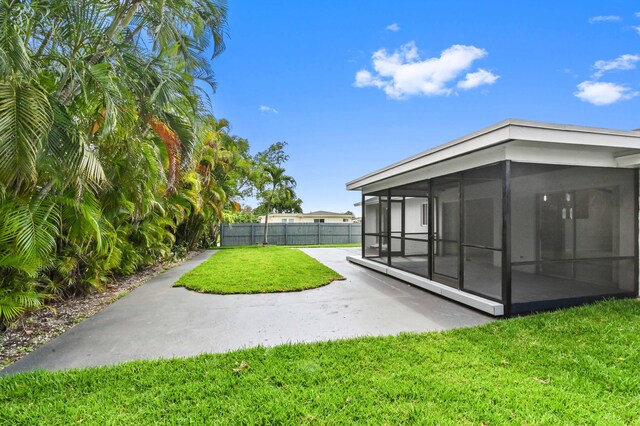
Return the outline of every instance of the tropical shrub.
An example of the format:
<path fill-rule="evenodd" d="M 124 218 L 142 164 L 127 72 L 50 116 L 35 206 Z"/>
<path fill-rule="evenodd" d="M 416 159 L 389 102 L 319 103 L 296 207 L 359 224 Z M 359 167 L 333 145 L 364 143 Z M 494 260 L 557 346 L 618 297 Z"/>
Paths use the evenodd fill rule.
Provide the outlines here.
<path fill-rule="evenodd" d="M 252 165 L 246 140 L 230 135 L 228 121 L 213 118 L 198 81 L 215 87 L 209 60 L 223 51 L 227 8 L 216 0 L 118 1 L 63 0 L 25 2 L 6 0 L 0 2 L 0 325 L 13 320 L 29 308 L 40 306 L 47 298 L 67 296 L 102 287 L 111 275 L 132 273 L 147 265 L 184 255 L 186 251 L 211 243 L 225 208 L 237 208 L 232 198 L 240 194 Z"/>

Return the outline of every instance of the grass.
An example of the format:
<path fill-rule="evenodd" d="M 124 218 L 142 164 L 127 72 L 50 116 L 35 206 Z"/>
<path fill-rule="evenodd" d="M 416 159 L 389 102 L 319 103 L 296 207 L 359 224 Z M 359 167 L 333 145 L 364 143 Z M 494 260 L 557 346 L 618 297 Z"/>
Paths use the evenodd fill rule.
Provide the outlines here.
<path fill-rule="evenodd" d="M 298 249 L 276 246 L 252 246 L 219 251 L 202 264 L 184 275 L 176 282 L 175 286 L 182 286 L 200 292 L 223 294 L 254 293 L 297 291 L 323 286 L 335 280 L 345 279 L 337 273 Z"/>
<path fill-rule="evenodd" d="M 322 244 L 300 245 L 279 245 L 275 247 L 301 248 L 357 248 L 361 247 L 361 243 L 345 243 L 341 244 Z M 243 248 L 255 248 L 261 246 L 255 245 L 250 245 L 246 246 L 229 246 L 211 247 L 211 249 L 218 250 L 240 249 Z"/>
<path fill-rule="evenodd" d="M 109 302 L 109 303 L 113 303 L 117 301 L 131 293 L 132 289 L 128 289 L 126 290 L 125 290 L 113 297 Z M 162 271 L 161 273 L 165 272 L 166 271 Z"/>
<path fill-rule="evenodd" d="M 342 244 L 331 244 L 309 245 L 301 245 L 291 246 L 289 247 L 304 248 L 342 248 L 361 247 L 361 243 L 346 243 Z"/>
<path fill-rule="evenodd" d="M 27 424 L 330 424 L 636 424 L 640 422 L 640 305 L 636 300 L 615 301 L 523 318 L 501 321 L 474 328 L 439 333 L 407 334 L 396 337 L 371 338 L 243 350 L 224 354 L 158 361 L 137 361 L 117 366 L 54 373 L 38 372 L 0 378 L 0 424 Z"/>

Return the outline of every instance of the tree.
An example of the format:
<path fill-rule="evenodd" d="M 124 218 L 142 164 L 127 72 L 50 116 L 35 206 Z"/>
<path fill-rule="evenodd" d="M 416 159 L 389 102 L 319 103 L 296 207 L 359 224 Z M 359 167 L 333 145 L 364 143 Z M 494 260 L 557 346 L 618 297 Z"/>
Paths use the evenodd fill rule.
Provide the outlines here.
<path fill-rule="evenodd" d="M 260 206 L 255 210 L 265 214 L 264 236 L 263 244 L 268 244 L 268 223 L 269 215 L 273 210 L 276 205 L 279 212 L 302 212 L 301 207 L 302 202 L 295 193 L 295 189 L 296 183 L 295 179 L 287 175 L 286 171 L 282 165 L 287 161 L 289 157 L 284 151 L 287 142 L 276 142 L 264 151 L 258 153 L 253 159 L 254 163 L 253 180 L 255 186 L 257 198 L 261 201 Z"/>
<path fill-rule="evenodd" d="M 271 201 L 271 207 L 269 211 L 271 213 L 302 213 L 302 200 L 298 198 L 294 188 L 287 188 L 287 191 L 276 191 L 272 200 Z M 267 206 L 265 201 L 262 201 L 254 210 L 255 214 L 264 216 L 267 210 Z"/>
<path fill-rule="evenodd" d="M 231 209 L 225 209 L 223 219 L 223 223 L 259 223 L 259 219 L 256 215 L 254 210 L 249 206 L 243 205 L 239 211 L 235 211 Z"/>
<path fill-rule="evenodd" d="M 291 177 L 285 174 L 286 170 L 284 168 L 273 165 L 268 165 L 263 170 L 261 186 L 263 188 L 258 195 L 265 202 L 265 213 L 264 236 L 263 244 L 268 245 L 268 221 L 272 206 L 274 200 L 291 199 L 295 196 L 293 189 L 296 184 L 295 180 Z"/>
<path fill-rule="evenodd" d="M 251 159 L 248 153 L 248 140 L 228 135 L 229 123 L 224 119 L 217 120 L 210 115 L 202 120 L 199 130 L 199 141 L 193 157 L 195 172 L 190 175 L 190 180 L 185 180 L 186 188 L 182 193 L 192 195 L 188 201 L 192 207 L 188 220 L 179 225 L 177 236 L 188 249 L 215 244 L 218 236 L 219 224 L 231 215 L 241 212 L 241 206 L 234 198 L 242 198 L 251 168 Z"/>
<path fill-rule="evenodd" d="M 241 190 L 236 181 L 248 175 L 251 167 L 247 141 L 227 134 L 228 121 L 215 119 L 207 108 L 206 98 L 195 81 L 200 80 L 215 85 L 209 59 L 223 52 L 226 26 L 226 7 L 216 0 L 147 1 L 131 0 L 98 2 L 90 0 L 55 0 L 48 2 L 0 1 L 0 325 L 47 298 L 99 288 L 110 274 L 130 273 L 146 265 L 171 258 L 180 247 L 202 244 L 221 219 L 225 207 L 234 206 L 232 197 Z"/>

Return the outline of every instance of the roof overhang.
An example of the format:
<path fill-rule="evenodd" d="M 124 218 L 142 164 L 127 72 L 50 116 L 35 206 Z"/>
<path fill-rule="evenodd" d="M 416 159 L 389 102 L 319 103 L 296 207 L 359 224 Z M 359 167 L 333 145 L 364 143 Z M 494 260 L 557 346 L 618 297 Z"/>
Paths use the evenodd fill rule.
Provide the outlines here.
<path fill-rule="evenodd" d="M 640 131 L 629 131 L 546 123 L 509 119 L 470 134 L 393 164 L 349 182 L 345 185 L 348 190 L 377 190 L 417 180 L 418 176 L 424 179 L 508 159 L 516 161 L 611 167 L 640 167 Z"/>
<path fill-rule="evenodd" d="M 325 215 L 321 214 L 293 213 L 287 214 L 289 213 L 270 213 L 269 216 L 272 217 L 287 217 L 310 218 L 352 218 L 356 216 L 349 214 L 327 214 Z M 261 215 L 257 217 L 263 217 L 266 215 Z"/>

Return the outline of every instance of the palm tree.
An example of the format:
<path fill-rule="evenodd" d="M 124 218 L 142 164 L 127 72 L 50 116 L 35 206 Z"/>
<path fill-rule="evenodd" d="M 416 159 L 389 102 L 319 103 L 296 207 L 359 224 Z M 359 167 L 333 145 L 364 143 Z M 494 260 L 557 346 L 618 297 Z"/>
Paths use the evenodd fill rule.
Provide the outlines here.
<path fill-rule="evenodd" d="M 88 285 L 100 286 L 108 273 L 129 273 L 144 265 L 172 255 L 177 227 L 194 216 L 193 226 L 199 229 L 213 224 L 234 187 L 223 182 L 237 165 L 219 151 L 208 159 L 212 166 L 206 174 L 198 175 L 199 147 L 208 142 L 200 130 L 206 121 L 203 95 L 194 81 L 203 80 L 214 86 L 209 60 L 224 50 L 223 36 L 226 29 L 226 6 L 218 0 L 126 0 L 122 1 L 54 0 L 47 2 L 27 2 L 0 0 L 0 325 L 39 303 L 44 296 L 79 291 Z"/>
<path fill-rule="evenodd" d="M 263 245 L 268 245 L 268 225 L 269 215 L 271 211 L 273 202 L 275 197 L 291 197 L 296 184 L 295 180 L 291 177 L 285 174 L 286 170 L 281 167 L 273 165 L 268 165 L 263 168 L 260 179 L 260 186 L 262 189 L 259 194 L 259 198 L 263 198 L 265 205 L 265 215 L 264 234 Z"/>

